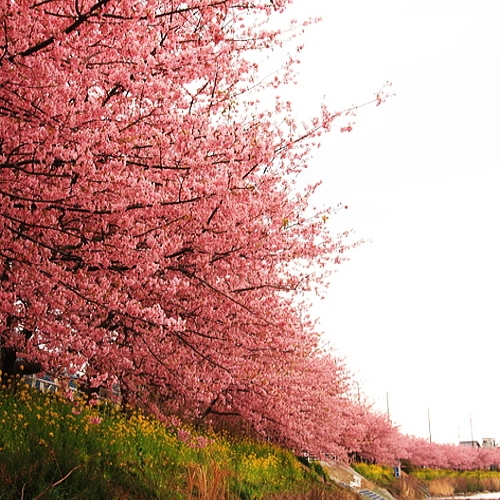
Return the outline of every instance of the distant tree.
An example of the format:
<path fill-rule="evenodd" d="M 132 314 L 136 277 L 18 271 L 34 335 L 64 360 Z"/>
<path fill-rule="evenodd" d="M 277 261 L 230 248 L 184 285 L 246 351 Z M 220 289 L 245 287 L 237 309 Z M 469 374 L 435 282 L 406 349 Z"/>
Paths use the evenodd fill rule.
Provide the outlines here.
<path fill-rule="evenodd" d="M 358 409 L 359 416 L 357 420 L 358 424 L 357 436 L 358 436 L 357 446 L 355 450 L 360 457 L 370 462 L 394 465 L 398 459 L 405 458 L 406 453 L 402 444 L 401 435 L 397 427 L 390 422 L 385 413 L 379 413 L 368 407 L 362 407 Z"/>
<path fill-rule="evenodd" d="M 432 443 L 425 439 L 399 434 L 399 443 L 404 449 L 404 455 L 400 458 L 405 458 L 411 461 L 412 466 L 462 470 L 472 470 L 488 468 L 500 464 L 500 453 L 499 448 L 477 448 L 468 446 L 449 444 Z"/>

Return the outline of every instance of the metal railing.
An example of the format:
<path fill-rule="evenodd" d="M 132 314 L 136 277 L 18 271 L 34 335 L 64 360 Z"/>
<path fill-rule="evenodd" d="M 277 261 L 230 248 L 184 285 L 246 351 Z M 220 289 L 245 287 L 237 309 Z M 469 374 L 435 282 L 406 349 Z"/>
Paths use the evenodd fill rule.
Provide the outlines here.
<path fill-rule="evenodd" d="M 59 381 L 48 376 L 40 377 L 36 375 L 28 375 L 23 377 L 27 384 L 32 387 L 45 393 L 50 392 L 56 393 L 62 391 L 62 386 Z M 117 388 L 112 390 L 104 388 L 99 388 L 97 391 L 97 398 L 100 400 L 117 401 L 121 400 L 118 386 Z M 78 379 L 71 379 L 65 389 L 69 389 L 74 392 L 82 395 L 86 394 L 86 391 L 82 391 L 78 386 Z"/>
<path fill-rule="evenodd" d="M 28 375 L 23 377 L 26 382 L 29 386 L 37 389 L 43 392 L 57 392 L 61 390 L 61 386 L 57 379 L 53 379 L 46 377 L 39 377 L 36 375 Z M 69 387 L 72 390 L 76 392 L 78 388 L 74 385 L 70 384 Z"/>

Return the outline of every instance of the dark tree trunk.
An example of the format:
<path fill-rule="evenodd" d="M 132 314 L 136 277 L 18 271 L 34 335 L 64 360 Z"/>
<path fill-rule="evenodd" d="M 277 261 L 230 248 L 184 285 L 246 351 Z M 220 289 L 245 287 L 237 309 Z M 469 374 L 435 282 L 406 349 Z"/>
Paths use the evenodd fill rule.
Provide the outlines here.
<path fill-rule="evenodd" d="M 41 365 L 29 362 L 23 359 L 18 358 L 16 350 L 13 348 L 0 347 L 0 361 L 1 383 L 2 385 L 6 385 L 9 381 L 14 379 L 17 375 L 21 376 L 34 374 L 40 372 L 42 369 Z"/>
<path fill-rule="evenodd" d="M 21 376 L 34 374 L 40 372 L 43 368 L 37 363 L 33 363 L 17 356 L 17 351 L 15 347 L 4 347 L 2 338 L 0 336 L 0 361 L 1 383 L 3 385 L 7 384 L 10 380 L 14 380 L 17 375 Z M 21 322 L 16 316 L 8 316 L 6 323 L 7 329 L 12 332 L 14 329 L 28 341 L 32 336 L 33 332 L 32 331 L 21 326 Z"/>
<path fill-rule="evenodd" d="M 0 347 L 0 363 L 1 381 L 2 385 L 6 385 L 9 380 L 15 377 L 16 373 L 16 358 L 17 358 L 15 349 L 11 348 Z"/>

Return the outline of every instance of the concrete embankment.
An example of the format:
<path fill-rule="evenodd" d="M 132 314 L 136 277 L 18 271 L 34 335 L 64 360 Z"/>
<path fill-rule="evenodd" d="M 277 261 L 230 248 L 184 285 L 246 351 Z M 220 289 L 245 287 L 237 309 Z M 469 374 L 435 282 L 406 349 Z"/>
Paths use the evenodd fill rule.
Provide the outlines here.
<path fill-rule="evenodd" d="M 333 462 L 321 462 L 321 464 L 328 475 L 330 479 L 343 486 L 353 490 L 363 496 L 368 500 L 396 500 L 388 491 L 379 487 L 362 476 L 349 466 Z"/>

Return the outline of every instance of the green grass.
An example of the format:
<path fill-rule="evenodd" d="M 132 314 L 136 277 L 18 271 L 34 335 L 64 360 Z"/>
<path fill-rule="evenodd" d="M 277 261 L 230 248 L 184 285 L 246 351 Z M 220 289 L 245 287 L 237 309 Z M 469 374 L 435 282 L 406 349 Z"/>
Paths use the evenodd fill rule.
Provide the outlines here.
<path fill-rule="evenodd" d="M 409 474 L 404 474 L 402 478 L 396 479 L 391 467 L 358 463 L 353 466 L 355 470 L 366 478 L 379 486 L 387 489 L 398 498 L 422 498 L 424 493 L 429 493 L 433 496 L 446 496 L 475 493 L 487 491 L 500 491 L 500 472 L 487 470 L 465 471 L 412 467 Z"/>
<path fill-rule="evenodd" d="M 388 488 L 395 482 L 394 471 L 392 467 L 362 463 L 357 463 L 353 465 L 354 470 L 367 479 L 372 482 L 383 488 Z"/>
<path fill-rule="evenodd" d="M 440 485 L 447 484 L 452 488 L 454 493 L 459 494 L 474 493 L 486 491 L 500 491 L 500 472 L 487 470 L 460 471 L 437 469 L 415 469 L 412 473 L 416 478 L 432 486 L 438 487 Z"/>
<path fill-rule="evenodd" d="M 58 394 L 44 394 L 29 388 L 20 383 L 16 389 L 3 387 L 0 391 L 0 499 L 5 500 L 85 500 L 199 499 L 208 500 L 261 500 L 269 498 L 318 499 L 334 498 L 321 485 L 319 472 L 303 466 L 290 452 L 269 443 L 234 438 L 218 433 L 201 433 L 179 423 L 169 425 L 135 411 L 124 412 L 117 406 L 107 403 L 92 407 L 80 401 L 70 404 Z"/>

